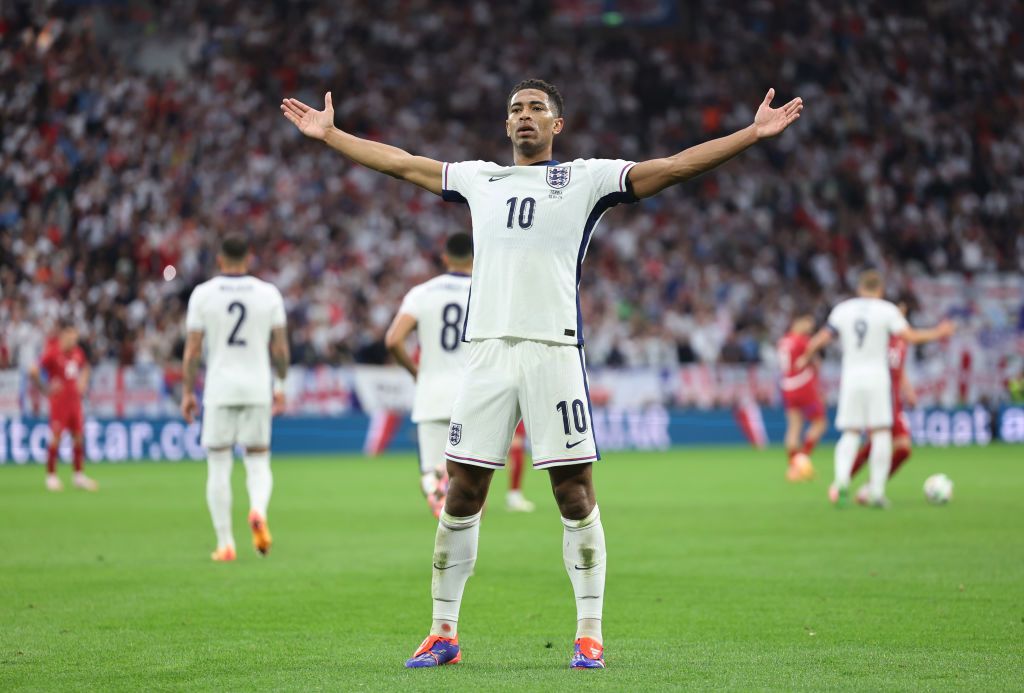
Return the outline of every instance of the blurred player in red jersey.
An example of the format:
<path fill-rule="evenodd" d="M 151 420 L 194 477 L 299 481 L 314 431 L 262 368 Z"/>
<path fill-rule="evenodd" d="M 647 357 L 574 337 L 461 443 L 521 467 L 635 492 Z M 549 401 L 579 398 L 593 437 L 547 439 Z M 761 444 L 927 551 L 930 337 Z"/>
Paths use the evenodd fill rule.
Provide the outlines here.
<path fill-rule="evenodd" d="M 908 418 L 903 409 L 904 402 L 912 408 L 917 406 L 917 394 L 905 370 L 905 364 L 908 347 L 907 341 L 900 337 L 892 336 L 889 343 L 888 356 L 892 387 L 893 417 L 892 435 L 893 439 L 893 449 L 889 474 L 890 479 L 911 455 L 912 440 L 910 434 Z M 870 437 L 857 453 L 851 473 L 852 478 L 866 463 L 870 456 L 871 446 Z M 869 501 L 868 487 L 865 483 L 858 491 L 855 497 L 856 503 L 865 504 Z M 908 309 L 908 301 L 900 300 L 897 305 L 901 313 L 906 316 Z"/>
<path fill-rule="evenodd" d="M 88 387 L 90 369 L 84 352 L 78 342 L 79 337 L 77 329 L 71 323 L 61 325 L 59 333 L 48 341 L 39 364 L 31 368 L 29 374 L 36 387 L 50 398 L 50 422 L 52 435 L 48 451 L 46 488 L 51 491 L 60 491 L 63 487 L 57 473 L 58 451 L 63 434 L 66 430 L 72 435 L 73 443 L 74 487 L 90 491 L 98 490 L 98 484 L 83 473 L 84 454 L 82 398 Z M 47 383 L 43 382 L 40 376 L 41 370 L 47 373 Z"/>
<path fill-rule="evenodd" d="M 805 351 L 814 327 L 814 318 L 808 314 L 801 314 L 794 319 L 788 333 L 778 342 L 778 351 L 782 372 L 781 386 L 787 422 L 785 442 L 789 463 L 786 475 L 787 480 L 795 482 L 811 480 L 815 475 L 810 456 L 826 429 L 825 408 L 819 385 L 818 366 L 815 362 L 799 368 L 798 361 Z M 801 441 L 805 421 L 810 421 L 809 426 Z"/>

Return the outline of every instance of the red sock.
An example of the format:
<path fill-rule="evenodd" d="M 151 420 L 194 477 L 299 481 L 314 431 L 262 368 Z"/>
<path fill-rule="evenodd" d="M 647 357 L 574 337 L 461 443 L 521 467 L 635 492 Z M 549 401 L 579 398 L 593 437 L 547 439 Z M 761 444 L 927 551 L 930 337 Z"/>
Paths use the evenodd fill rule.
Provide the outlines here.
<path fill-rule="evenodd" d="M 871 445 L 869 441 L 868 443 L 861 447 L 855 459 L 851 472 L 851 478 L 863 467 L 869 458 L 871 449 Z"/>
<path fill-rule="evenodd" d="M 805 455 L 810 456 L 818 443 L 821 437 L 808 437 L 805 441 L 804 445 L 802 450 Z"/>
<path fill-rule="evenodd" d="M 905 449 L 897 449 L 893 452 L 889 477 L 891 478 L 911 455 L 911 450 L 907 448 Z"/>
<path fill-rule="evenodd" d="M 73 468 L 76 473 L 80 473 L 83 471 L 84 463 L 84 446 L 80 444 L 75 444 L 73 450 Z"/>
<path fill-rule="evenodd" d="M 47 469 L 48 474 L 55 474 L 57 470 L 58 452 L 58 445 L 51 445 L 48 450 Z"/>
<path fill-rule="evenodd" d="M 521 489 L 521 484 L 524 460 L 524 447 L 522 443 L 514 440 L 509 453 L 509 491 L 516 491 Z"/>

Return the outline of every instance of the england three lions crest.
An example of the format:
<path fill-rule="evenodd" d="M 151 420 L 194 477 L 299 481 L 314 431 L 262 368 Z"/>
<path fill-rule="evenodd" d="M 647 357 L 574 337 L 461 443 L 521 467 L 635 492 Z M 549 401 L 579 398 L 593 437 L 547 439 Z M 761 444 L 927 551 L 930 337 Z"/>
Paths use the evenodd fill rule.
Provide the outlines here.
<path fill-rule="evenodd" d="M 462 432 L 462 425 L 458 423 L 452 423 L 450 427 L 449 438 L 450 445 L 457 446 L 461 442 Z"/>
<path fill-rule="evenodd" d="M 549 166 L 546 170 L 546 180 L 549 186 L 554 189 L 560 189 L 564 188 L 569 184 L 571 176 L 571 166 Z"/>

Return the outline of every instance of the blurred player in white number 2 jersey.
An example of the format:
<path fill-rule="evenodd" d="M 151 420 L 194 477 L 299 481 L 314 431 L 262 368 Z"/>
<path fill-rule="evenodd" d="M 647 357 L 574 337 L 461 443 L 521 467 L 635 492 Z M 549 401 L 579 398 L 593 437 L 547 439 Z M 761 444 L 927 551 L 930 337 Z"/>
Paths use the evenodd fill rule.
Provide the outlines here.
<path fill-rule="evenodd" d="M 883 299 L 885 285 L 878 271 L 869 270 L 862 273 L 858 282 L 858 297 L 841 302 L 832 311 L 825 327 L 812 338 L 798 365 L 804 367 L 816 353 L 838 335 L 841 341 L 843 356 L 836 426 L 843 433 L 835 449 L 835 480 L 829 492 L 831 500 L 842 508 L 848 503 L 851 474 L 863 430 L 870 434 L 869 477 L 867 499 L 869 505 L 883 508 L 888 506 L 885 489 L 890 470 L 892 451 L 893 408 L 889 362 L 889 346 L 891 337 L 901 338 L 913 345 L 946 338 L 956 332 L 953 323 L 946 321 L 931 329 L 913 329 L 896 305 Z"/>
<path fill-rule="evenodd" d="M 231 476 L 234 444 L 243 446 L 250 507 L 249 522 L 256 551 L 266 556 L 273 541 L 267 524 L 267 511 L 272 489 L 269 448 L 272 416 L 284 409 L 284 383 L 290 358 L 283 298 L 276 287 L 248 274 L 250 256 L 247 242 L 239 236 L 228 236 L 223 242 L 217 260 L 222 274 L 196 287 L 189 300 L 186 320 L 187 338 L 184 356 L 182 415 L 191 423 L 198 409 L 194 388 L 205 338 L 207 366 L 203 402 L 202 443 L 208 452 L 207 498 L 217 539 L 217 548 L 212 555 L 214 561 L 233 561 L 236 556 L 231 520 Z M 271 360 L 275 374 L 272 383 Z"/>
<path fill-rule="evenodd" d="M 439 516 L 444 504 L 448 480 L 445 464 L 445 453 L 454 401 L 461 385 L 467 350 L 461 337 L 468 305 L 473 259 L 472 238 L 461 231 L 448 238 L 443 259 L 447 272 L 412 288 L 405 297 L 387 333 L 386 344 L 396 361 L 416 379 L 416 392 L 412 417 L 417 426 L 421 487 L 435 517 Z M 524 497 L 521 488 L 523 461 L 523 437 L 520 433 L 513 441 L 510 451 L 510 487 L 507 497 L 507 506 L 510 511 L 531 512 L 535 506 Z M 412 330 L 417 330 L 420 350 L 418 365 L 409 354 L 404 343 Z"/>

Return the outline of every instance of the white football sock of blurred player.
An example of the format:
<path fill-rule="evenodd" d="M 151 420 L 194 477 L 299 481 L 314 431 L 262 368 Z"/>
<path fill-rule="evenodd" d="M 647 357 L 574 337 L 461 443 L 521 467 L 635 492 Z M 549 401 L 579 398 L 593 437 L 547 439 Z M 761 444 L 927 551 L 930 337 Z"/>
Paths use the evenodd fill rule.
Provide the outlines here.
<path fill-rule="evenodd" d="M 217 548 L 235 547 L 232 531 L 231 512 L 232 497 L 231 476 L 233 460 L 231 448 L 213 449 L 208 451 L 207 501 L 217 539 Z"/>
<path fill-rule="evenodd" d="M 871 432 L 871 448 L 869 460 L 869 500 L 873 502 L 880 502 L 884 500 L 886 484 L 890 472 L 892 457 L 892 435 L 890 429 L 878 429 Z"/>
<path fill-rule="evenodd" d="M 250 503 L 250 509 L 258 513 L 262 519 L 266 519 L 273 486 L 273 479 L 270 464 L 270 451 L 265 450 L 247 450 L 243 458 L 246 469 L 246 480 Z"/>

